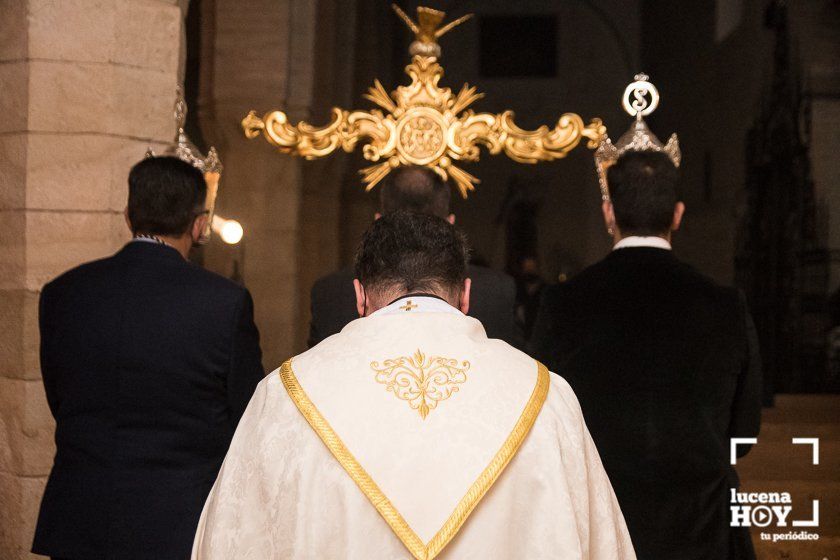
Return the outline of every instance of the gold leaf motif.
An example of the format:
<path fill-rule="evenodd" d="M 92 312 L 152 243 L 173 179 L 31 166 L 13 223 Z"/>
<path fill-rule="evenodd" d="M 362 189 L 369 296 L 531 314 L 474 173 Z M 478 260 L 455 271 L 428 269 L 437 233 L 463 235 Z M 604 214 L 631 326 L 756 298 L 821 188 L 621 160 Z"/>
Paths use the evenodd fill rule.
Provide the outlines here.
<path fill-rule="evenodd" d="M 467 361 L 461 362 L 460 367 L 458 360 L 436 356 L 429 358 L 418 349 L 412 356 L 384 360 L 381 366 L 378 361 L 371 362 L 371 368 L 375 371 L 375 381 L 386 386 L 387 391 L 393 392 L 396 397 L 407 402 L 412 410 L 417 410 L 422 419 L 426 418 L 431 410 L 436 409 L 439 402 L 449 399 L 467 379 L 466 374 L 471 364 Z"/>

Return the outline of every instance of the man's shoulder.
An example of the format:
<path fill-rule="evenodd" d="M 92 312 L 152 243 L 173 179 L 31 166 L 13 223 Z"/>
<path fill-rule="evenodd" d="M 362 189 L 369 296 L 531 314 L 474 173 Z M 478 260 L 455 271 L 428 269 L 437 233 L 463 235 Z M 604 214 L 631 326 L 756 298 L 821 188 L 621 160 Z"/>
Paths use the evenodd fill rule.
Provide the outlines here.
<path fill-rule="evenodd" d="M 354 273 L 352 267 L 346 267 L 336 271 L 320 277 L 313 284 L 312 293 L 320 293 L 326 291 L 333 291 L 337 289 L 349 289 L 346 287 L 351 285 L 354 278 Z"/>
<path fill-rule="evenodd" d="M 110 276 L 117 270 L 118 266 L 116 255 L 111 256 L 80 264 L 62 273 L 44 285 L 41 292 L 47 292 L 60 291 L 67 288 L 99 278 Z"/>
<path fill-rule="evenodd" d="M 547 285 L 543 288 L 541 296 L 541 306 L 545 308 L 553 308 L 559 306 L 563 301 L 568 291 L 568 282 L 558 284 L 553 284 Z"/>
<path fill-rule="evenodd" d="M 339 361 L 346 359 L 349 352 L 364 353 L 380 345 L 396 347 L 404 345 L 409 332 L 413 340 L 415 328 L 424 334 L 424 348 L 451 347 L 451 340 L 457 338 L 465 343 L 464 348 L 484 356 L 492 356 L 525 366 L 528 370 L 537 362 L 531 357 L 502 339 L 487 338 L 482 324 L 475 318 L 459 314 L 441 313 L 428 313 L 412 316 L 413 327 L 406 332 L 406 324 L 400 323 L 406 315 L 388 315 L 377 317 L 358 318 L 352 324 L 304 352 L 293 357 L 291 361 L 303 363 L 313 361 L 321 363 L 332 360 Z M 432 354 L 436 353 L 431 350 L 424 350 Z"/>
<path fill-rule="evenodd" d="M 698 270 L 690 264 L 680 259 L 669 251 L 641 249 L 635 250 L 631 248 L 614 251 L 606 257 L 586 268 L 567 282 L 554 286 L 552 290 L 546 290 L 554 296 L 579 296 L 586 292 L 599 292 L 612 286 L 624 285 L 628 276 L 634 276 L 633 280 L 637 280 L 648 275 L 670 284 L 672 288 L 678 288 L 709 296 L 729 299 L 738 293 L 735 288 L 721 284 Z"/>
<path fill-rule="evenodd" d="M 590 289 L 594 286 L 599 286 L 608 281 L 615 278 L 617 263 L 608 254 L 608 256 L 590 265 L 571 277 L 568 281 L 555 285 L 557 293 L 566 293 L 570 292 Z"/>
<path fill-rule="evenodd" d="M 562 376 L 549 371 L 549 386 L 537 420 L 534 426 L 534 437 L 538 440 L 546 438 L 552 441 L 557 441 L 558 435 L 561 447 L 569 446 L 576 449 L 581 449 L 585 441 L 585 429 L 586 425 L 578 397 L 569 383 Z"/>
<path fill-rule="evenodd" d="M 733 286 L 724 284 L 703 273 L 690 264 L 675 257 L 673 267 L 674 274 L 685 288 L 699 295 L 710 299 L 728 304 L 737 304 L 740 297 L 740 290 Z"/>
<path fill-rule="evenodd" d="M 472 279 L 473 290 L 485 288 L 503 291 L 515 292 L 515 282 L 511 276 L 503 272 L 488 267 L 476 265 L 469 265 L 468 270 L 468 276 Z"/>
<path fill-rule="evenodd" d="M 610 276 L 608 272 L 609 265 L 605 264 L 604 261 L 599 261 L 583 270 L 568 280 L 561 282 L 547 285 L 543 288 L 541 298 L 542 305 L 548 307 L 563 305 L 567 302 L 581 301 L 591 294 L 596 294 L 601 290 L 609 289 L 606 284 Z"/>
<path fill-rule="evenodd" d="M 201 294 L 211 294 L 214 301 L 225 300 L 238 300 L 245 296 L 247 289 L 233 280 L 193 262 L 179 258 L 170 260 L 150 261 L 143 266 L 149 270 L 151 274 L 160 277 L 165 283 L 175 286 L 187 287 L 191 293 L 197 296 Z"/>
<path fill-rule="evenodd" d="M 290 421 L 296 422 L 303 419 L 297 406 L 283 380 L 282 374 L 284 363 L 266 375 L 258 382 L 248 403 L 243 419 L 247 417 L 255 418 L 266 425 L 272 424 L 287 430 Z M 271 429 L 263 431 L 268 435 L 272 433 Z M 244 424 L 240 421 L 238 432 Z M 250 429 L 255 425 L 251 424 Z"/>
<path fill-rule="evenodd" d="M 243 296 L 248 291 L 245 287 L 230 279 L 215 272 L 206 269 L 196 264 L 187 262 L 184 268 L 184 274 L 194 279 L 196 283 L 202 285 L 207 289 L 216 293 L 239 297 Z"/>
<path fill-rule="evenodd" d="M 336 332 L 348 322 L 357 317 L 355 310 L 355 296 L 353 286 L 354 274 L 352 268 L 348 267 L 321 277 L 314 282 L 311 289 L 311 303 L 313 310 L 313 320 L 331 322 L 338 322 L 329 326 L 321 325 L 325 330 Z"/>
<path fill-rule="evenodd" d="M 92 290 L 107 289 L 122 289 L 127 284 L 124 280 L 125 275 L 137 265 L 121 251 L 114 255 L 101 259 L 82 264 L 63 273 L 45 285 L 42 290 L 45 293 L 58 293 L 67 289 L 74 290 L 87 288 Z M 242 286 L 223 276 L 188 261 L 172 259 L 158 263 L 150 262 L 147 266 L 148 270 L 163 276 L 167 284 L 188 287 L 190 293 L 212 293 L 215 300 L 224 299 L 239 299 L 248 291 Z"/>
<path fill-rule="evenodd" d="M 468 267 L 468 274 L 472 277 L 477 277 L 482 279 L 486 279 L 490 281 L 505 282 L 513 282 L 513 278 L 506 273 L 486 266 L 470 264 Z"/>
<path fill-rule="evenodd" d="M 291 359 L 289 363 L 293 383 L 298 383 L 317 406 L 338 420 L 375 426 L 389 423 L 389 411 L 399 412 L 402 418 L 414 418 L 426 400 L 410 397 L 421 372 L 435 370 L 437 376 L 431 383 L 436 394 L 447 400 L 452 393 L 468 394 L 467 400 L 454 398 L 455 409 L 448 402 L 430 414 L 435 418 L 458 411 L 453 418 L 462 428 L 476 422 L 484 424 L 481 411 L 489 407 L 501 418 L 518 418 L 535 396 L 546 390 L 537 361 L 504 342 L 497 339 L 467 340 L 461 335 L 454 335 L 444 327 L 443 331 L 418 342 L 414 338 L 398 340 L 391 334 L 402 329 L 382 329 L 382 340 L 374 336 L 362 338 L 343 331 L 326 339 L 318 345 Z M 338 409 L 347 413 L 335 414 Z M 342 404 L 337 399 L 351 404 Z"/>

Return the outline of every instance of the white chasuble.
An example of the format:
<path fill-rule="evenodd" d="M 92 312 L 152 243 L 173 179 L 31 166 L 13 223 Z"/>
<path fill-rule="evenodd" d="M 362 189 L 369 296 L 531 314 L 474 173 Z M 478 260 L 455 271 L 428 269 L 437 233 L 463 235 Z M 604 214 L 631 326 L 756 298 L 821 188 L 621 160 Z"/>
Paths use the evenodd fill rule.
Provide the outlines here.
<path fill-rule="evenodd" d="M 412 296 L 346 326 L 343 331 L 282 365 L 259 385 L 239 425 L 222 468 L 202 512 L 192 554 L 196 560 L 297 559 L 507 559 L 620 560 L 636 558 L 620 510 L 585 424 L 576 398 L 567 383 L 524 354 L 501 341 L 488 339 L 480 323 L 436 299 Z"/>

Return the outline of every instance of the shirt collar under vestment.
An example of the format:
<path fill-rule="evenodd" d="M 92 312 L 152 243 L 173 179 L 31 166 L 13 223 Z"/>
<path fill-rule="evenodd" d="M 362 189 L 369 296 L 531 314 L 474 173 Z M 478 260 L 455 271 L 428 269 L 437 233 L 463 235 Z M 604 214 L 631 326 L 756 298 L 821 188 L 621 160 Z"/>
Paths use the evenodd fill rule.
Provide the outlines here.
<path fill-rule="evenodd" d="M 625 248 L 638 247 L 649 247 L 667 250 L 671 250 L 672 248 L 670 243 L 664 238 L 656 236 L 630 236 L 622 239 L 614 245 L 613 250 L 617 250 Z"/>
<path fill-rule="evenodd" d="M 402 313 L 447 313 L 463 315 L 460 310 L 457 309 L 444 300 L 436 296 L 424 294 L 408 294 L 403 296 L 386 306 L 372 313 L 369 317 L 388 315 Z"/>

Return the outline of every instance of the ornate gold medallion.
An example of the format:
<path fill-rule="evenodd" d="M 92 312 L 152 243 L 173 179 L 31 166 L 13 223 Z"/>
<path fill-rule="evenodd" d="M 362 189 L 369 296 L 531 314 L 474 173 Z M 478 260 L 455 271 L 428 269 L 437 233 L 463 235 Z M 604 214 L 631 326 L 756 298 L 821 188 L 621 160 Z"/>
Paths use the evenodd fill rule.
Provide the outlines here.
<path fill-rule="evenodd" d="M 417 410 L 423 419 L 443 401 L 459 390 L 458 386 L 466 381 L 470 363 L 464 360 L 459 367 L 458 360 L 436 356 L 428 358 L 419 349 L 413 356 L 384 360 L 381 366 L 376 360 L 370 364 L 375 373 L 375 380 L 379 383 L 385 385 L 387 390 L 393 392 L 396 397 L 407 402 L 413 410 Z"/>
<path fill-rule="evenodd" d="M 410 110 L 397 125 L 397 132 L 399 136 L 399 141 L 396 146 L 401 155 L 409 162 L 416 165 L 425 165 L 442 156 L 446 148 L 444 137 L 444 129 L 445 123 L 441 120 L 440 116 L 430 109 L 421 107 Z"/>

